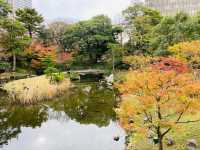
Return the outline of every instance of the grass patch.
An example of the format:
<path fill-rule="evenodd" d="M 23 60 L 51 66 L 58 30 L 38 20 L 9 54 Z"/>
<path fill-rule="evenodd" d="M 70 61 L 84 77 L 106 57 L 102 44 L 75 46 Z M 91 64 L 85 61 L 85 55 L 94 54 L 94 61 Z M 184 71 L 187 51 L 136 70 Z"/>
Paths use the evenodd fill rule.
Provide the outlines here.
<path fill-rule="evenodd" d="M 180 127 L 179 129 L 175 129 L 170 132 L 166 137 L 164 141 L 164 150 L 186 150 L 186 146 L 187 140 L 195 139 L 197 142 L 199 146 L 200 143 L 200 127 L 199 122 L 194 123 L 186 124 L 185 124 Z M 127 150 L 156 150 L 158 149 L 157 145 L 153 144 L 153 143 L 151 140 L 144 136 L 135 136 L 133 133 L 130 137 L 128 142 L 129 142 Z M 167 142 L 166 138 L 168 138 L 168 137 L 172 138 L 174 140 L 175 144 L 172 146 L 167 146 Z M 190 118 L 192 119 L 196 118 L 194 117 Z M 198 116 L 200 115 L 199 113 Z"/>
<path fill-rule="evenodd" d="M 3 86 L 3 90 L 5 90 L 8 94 L 13 103 L 28 104 L 32 104 L 45 100 L 49 100 L 60 95 L 64 92 L 67 91 L 70 86 L 70 81 L 69 79 L 65 79 L 61 82 L 52 84 L 50 81 L 51 80 L 44 75 L 42 76 L 25 79 L 18 80 L 14 81 L 8 83 Z"/>

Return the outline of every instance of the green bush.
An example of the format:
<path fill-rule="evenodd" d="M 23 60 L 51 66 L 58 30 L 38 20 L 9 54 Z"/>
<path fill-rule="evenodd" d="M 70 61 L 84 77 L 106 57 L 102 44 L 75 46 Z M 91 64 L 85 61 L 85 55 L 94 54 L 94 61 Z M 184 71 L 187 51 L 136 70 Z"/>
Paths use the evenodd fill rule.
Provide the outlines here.
<path fill-rule="evenodd" d="M 47 77 L 50 77 L 50 81 L 53 83 L 58 83 L 62 81 L 63 81 L 65 76 L 64 77 L 64 73 L 61 73 L 57 68 L 51 67 L 47 67 L 49 68 L 45 69 L 44 73 L 45 73 Z"/>
<path fill-rule="evenodd" d="M 11 67 L 10 63 L 5 61 L 0 61 L 0 70 L 9 70 Z"/>
<path fill-rule="evenodd" d="M 51 77 L 51 81 L 54 83 L 58 83 L 64 80 L 65 76 L 64 73 L 58 72 L 60 73 L 52 73 Z"/>

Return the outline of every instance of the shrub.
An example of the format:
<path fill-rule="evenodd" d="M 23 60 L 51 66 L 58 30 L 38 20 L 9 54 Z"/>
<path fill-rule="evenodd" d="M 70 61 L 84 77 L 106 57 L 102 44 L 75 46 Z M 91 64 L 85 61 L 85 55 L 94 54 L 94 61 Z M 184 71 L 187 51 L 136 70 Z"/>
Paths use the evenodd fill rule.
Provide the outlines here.
<path fill-rule="evenodd" d="M 1 70 L 5 71 L 10 69 L 11 68 L 11 64 L 8 62 L 4 61 L 0 61 L 0 70 Z"/>
<path fill-rule="evenodd" d="M 63 81 L 65 76 L 64 77 L 64 73 L 60 72 L 59 71 L 57 68 L 51 67 L 47 67 L 49 68 L 45 69 L 44 74 L 45 72 L 46 76 L 50 78 L 50 82 L 56 84 L 54 83 L 58 83 L 62 81 Z"/>
<path fill-rule="evenodd" d="M 139 55 L 141 56 L 135 55 L 131 56 L 127 56 L 123 58 L 123 61 L 128 64 L 130 64 L 131 68 L 135 70 L 136 69 L 140 69 L 148 66 L 153 63 L 153 62 L 155 58 L 149 57 L 151 56 L 147 56 Z"/>
<path fill-rule="evenodd" d="M 155 69 L 161 70 L 164 71 L 174 71 L 178 73 L 184 73 L 189 72 L 189 68 L 188 65 L 181 61 L 171 57 L 167 58 L 168 57 L 162 57 L 160 58 L 154 62 L 155 63 L 151 66 Z"/>

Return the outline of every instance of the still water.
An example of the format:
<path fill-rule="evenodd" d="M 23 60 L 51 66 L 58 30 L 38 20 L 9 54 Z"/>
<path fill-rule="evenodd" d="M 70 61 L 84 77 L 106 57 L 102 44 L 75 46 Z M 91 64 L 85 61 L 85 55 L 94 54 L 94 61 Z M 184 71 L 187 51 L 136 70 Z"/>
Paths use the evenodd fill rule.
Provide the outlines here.
<path fill-rule="evenodd" d="M 117 104 L 114 91 L 101 85 L 98 83 L 76 83 L 74 87 L 62 97 L 56 100 L 49 102 L 42 103 L 36 106 L 23 107 L 21 106 L 12 106 L 6 103 L 5 98 L 2 97 L 0 101 L 0 150 L 124 150 L 125 146 L 125 131 L 117 124 L 116 115 L 113 109 Z M 119 141 L 114 141 L 114 137 L 120 136 Z"/>

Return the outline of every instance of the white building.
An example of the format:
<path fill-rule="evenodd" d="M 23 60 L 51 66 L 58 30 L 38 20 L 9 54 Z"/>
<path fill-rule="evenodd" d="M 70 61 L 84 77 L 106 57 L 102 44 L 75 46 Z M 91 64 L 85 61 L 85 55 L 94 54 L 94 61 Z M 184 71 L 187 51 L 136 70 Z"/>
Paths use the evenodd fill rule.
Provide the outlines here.
<path fill-rule="evenodd" d="M 11 6 L 13 10 L 14 13 L 17 9 L 28 8 L 32 8 L 32 0 L 7 0 L 7 1 Z"/>
<path fill-rule="evenodd" d="M 151 7 L 160 11 L 162 15 L 175 15 L 177 13 L 182 11 L 188 13 L 190 15 L 195 15 L 199 10 L 200 12 L 200 0 L 145 0 L 145 4 L 149 7 Z"/>

